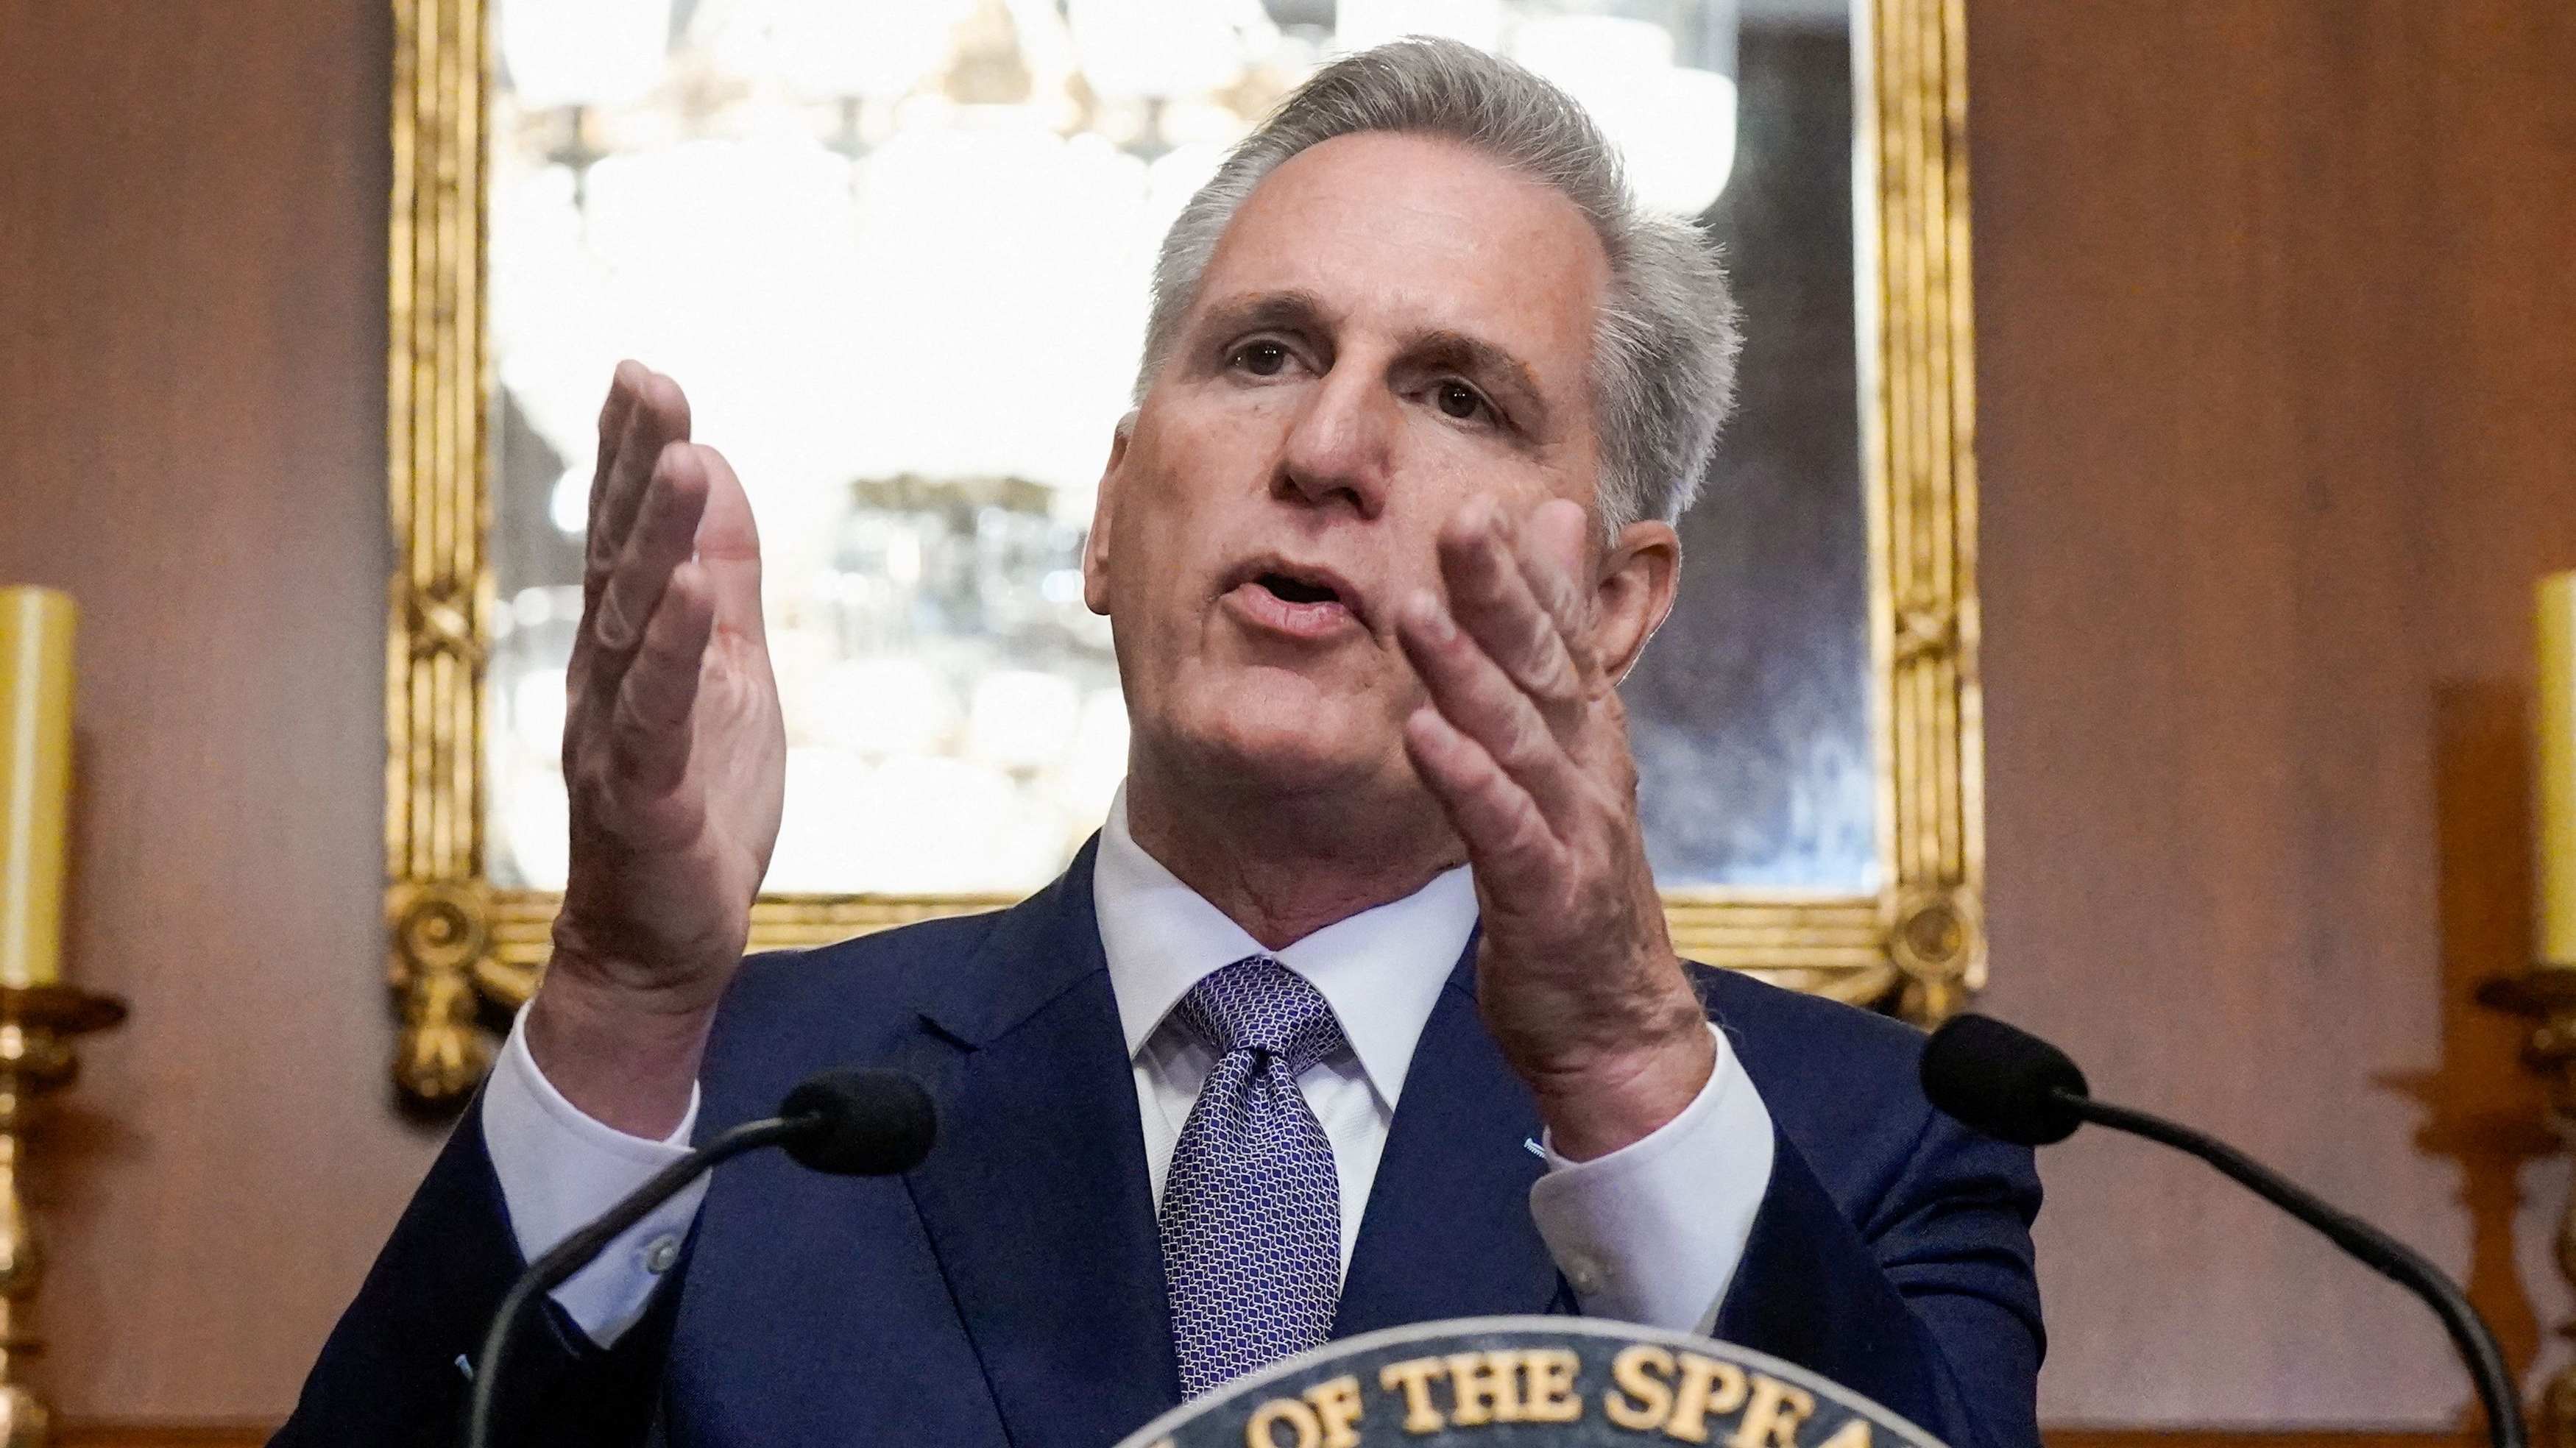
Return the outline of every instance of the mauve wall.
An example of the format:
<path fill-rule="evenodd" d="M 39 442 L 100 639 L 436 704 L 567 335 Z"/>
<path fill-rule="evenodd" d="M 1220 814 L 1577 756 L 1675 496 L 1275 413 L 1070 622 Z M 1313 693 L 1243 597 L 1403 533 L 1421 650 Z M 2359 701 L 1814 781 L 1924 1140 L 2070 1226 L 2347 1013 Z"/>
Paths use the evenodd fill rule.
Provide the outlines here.
<path fill-rule="evenodd" d="M 2468 982 L 2515 959 L 2526 898 L 2521 733 L 2531 575 L 2576 562 L 2576 310 L 2564 260 L 2576 208 L 2576 21 L 2559 0 L 1971 0 L 1995 974 L 1989 1005 L 2077 1047 L 2104 1090 L 2220 1125 L 2464 1271 L 2526 1355 L 2558 1316 L 2542 1228 L 2566 1173 L 2535 1154 L 2533 1092 L 2508 1066 L 2515 1033 L 2462 1004 Z M 435 1143 L 391 1107 L 378 938 L 386 10 L 364 0 L 0 0 L 0 578 L 67 586 L 85 605 L 74 971 L 135 1001 L 135 1023 L 94 1046 L 46 1161 L 56 1269 L 42 1307 L 63 1406 L 87 1419 L 274 1420 Z M 2103 1140 L 2054 1156 L 2042 1240 L 2056 1349 L 2043 1397 L 2056 1422 L 2441 1425 L 2466 1393 L 2409 1303 L 2182 1164 Z"/>
<path fill-rule="evenodd" d="M 436 1144 L 393 1114 L 377 900 L 381 876 L 385 188 L 390 7 L 353 0 L 5 0 L 0 23 L 0 578 L 63 586 L 81 602 L 78 820 L 69 971 L 133 1001 L 131 1024 L 84 1047 L 84 1076 L 40 1162 L 54 1261 L 39 1313 L 61 1408 L 87 1418 L 273 1419 L 284 1414 L 309 1359 Z"/>
<path fill-rule="evenodd" d="M 2567 1173 L 2538 1134 L 2536 1090 L 2511 1065 L 2518 1032 L 2466 1002 L 2474 981 L 2525 959 L 2530 584 L 2544 569 L 2576 567 L 2576 86 L 2576 11 L 2556 0 L 2132 4 L 1970 3 L 1985 536 L 1993 1010 L 2051 1033 L 2079 1053 L 2101 1091 L 2221 1128 L 2332 1198 L 2368 1212 L 2473 1283 L 2523 1361 L 2567 1310 L 2546 1252 Z M 2409 1299 L 2193 1164 L 2120 1139 L 2084 1139 L 2051 1156 L 2041 1242 L 2055 1347 L 2042 1404 L 2052 1422 L 2444 1423 L 2469 1397 L 2439 1331 Z"/>

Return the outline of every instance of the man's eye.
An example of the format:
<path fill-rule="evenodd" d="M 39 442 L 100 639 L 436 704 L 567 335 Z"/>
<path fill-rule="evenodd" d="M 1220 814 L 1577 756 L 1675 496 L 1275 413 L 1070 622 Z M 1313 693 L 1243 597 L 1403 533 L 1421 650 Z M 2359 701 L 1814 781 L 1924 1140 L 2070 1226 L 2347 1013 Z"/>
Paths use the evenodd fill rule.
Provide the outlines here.
<path fill-rule="evenodd" d="M 1452 381 L 1439 384 L 1435 391 L 1435 403 L 1444 414 L 1462 420 L 1473 419 L 1485 410 L 1486 404 L 1480 395 L 1462 383 Z"/>
<path fill-rule="evenodd" d="M 1288 350 L 1281 344 L 1271 341 L 1256 341 L 1245 346 L 1237 352 L 1237 362 L 1247 371 L 1258 376 L 1274 376 L 1284 369 L 1289 359 Z"/>

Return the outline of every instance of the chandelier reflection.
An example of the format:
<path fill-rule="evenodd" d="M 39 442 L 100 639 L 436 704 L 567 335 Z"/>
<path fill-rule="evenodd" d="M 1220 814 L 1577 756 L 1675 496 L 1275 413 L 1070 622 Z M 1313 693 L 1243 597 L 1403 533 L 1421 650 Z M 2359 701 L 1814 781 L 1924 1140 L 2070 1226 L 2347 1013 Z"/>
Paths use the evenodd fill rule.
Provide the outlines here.
<path fill-rule="evenodd" d="M 1081 604 L 1079 555 L 1113 424 L 1125 407 L 1142 338 L 1153 252 L 1171 218 L 1260 114 L 1333 54 L 1409 33 L 1446 34 L 1520 59 L 1582 98 L 1621 149 L 1647 203 L 1696 215 L 1721 192 L 1734 154 L 1733 2 L 1599 5 L 1423 0 L 668 0 L 504 0 L 496 23 L 502 71 L 492 99 L 490 269 L 498 512 L 553 535 L 544 546 L 501 546 L 490 677 L 490 875 L 504 886 L 561 887 L 568 825 L 559 761 L 565 664 L 580 609 L 579 550 L 599 402 L 616 360 L 633 356 L 679 379 L 691 398 L 696 436 L 726 452 L 749 490 L 763 537 L 768 620 L 789 735 L 787 811 L 769 890 L 933 894 L 1027 891 L 1052 876 L 1102 817 L 1125 764 L 1127 732 L 1106 625 Z"/>

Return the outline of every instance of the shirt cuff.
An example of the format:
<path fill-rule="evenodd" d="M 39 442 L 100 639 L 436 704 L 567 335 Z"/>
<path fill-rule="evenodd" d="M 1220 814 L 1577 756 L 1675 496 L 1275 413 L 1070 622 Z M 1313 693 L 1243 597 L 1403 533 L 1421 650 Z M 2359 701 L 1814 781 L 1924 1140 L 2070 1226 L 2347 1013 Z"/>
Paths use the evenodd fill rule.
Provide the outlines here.
<path fill-rule="evenodd" d="M 1650 1135 L 1605 1156 L 1577 1163 L 1543 1145 L 1548 1170 L 1530 1189 L 1535 1225 L 1585 1314 L 1673 1330 L 1708 1333 L 1746 1247 L 1770 1178 L 1775 1147 L 1772 1119 L 1726 1037 L 1712 1025 L 1718 1055 L 1708 1083 L 1680 1114 Z"/>
<path fill-rule="evenodd" d="M 524 1010 L 507 1037 L 482 1096 L 480 1125 L 522 1258 L 531 1263 L 633 1191 L 663 1167 L 686 1155 L 699 1108 L 695 1086 L 687 1113 L 670 1137 L 659 1141 L 628 1135 L 584 1115 L 546 1079 L 525 1042 Z M 665 1272 L 671 1267 L 707 1190 L 702 1176 L 615 1240 L 593 1261 L 550 1295 L 597 1345 L 610 1346 L 642 1316 Z"/>

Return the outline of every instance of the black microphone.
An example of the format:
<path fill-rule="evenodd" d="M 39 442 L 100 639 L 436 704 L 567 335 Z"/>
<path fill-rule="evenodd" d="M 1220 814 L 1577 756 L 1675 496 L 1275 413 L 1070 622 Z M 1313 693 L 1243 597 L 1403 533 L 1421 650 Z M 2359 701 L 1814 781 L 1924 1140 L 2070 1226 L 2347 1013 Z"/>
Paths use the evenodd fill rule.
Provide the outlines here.
<path fill-rule="evenodd" d="M 2526 1448 L 2527 1434 L 2518 1392 L 2492 1331 L 2456 1283 L 2428 1260 L 2388 1234 L 2340 1210 L 2224 1142 L 2170 1120 L 2092 1099 L 2085 1078 L 2070 1058 L 2046 1041 L 1991 1017 L 1969 1014 L 1953 1018 L 1932 1033 L 1920 1065 L 1920 1081 L 1933 1106 L 1973 1129 L 2008 1142 L 2029 1146 L 2055 1144 L 2087 1121 L 2168 1145 L 2199 1158 L 2321 1233 L 2359 1261 L 2415 1293 L 2438 1314 L 2463 1358 L 2486 1410 L 2493 1448 Z"/>
<path fill-rule="evenodd" d="M 928 1091 L 911 1074 L 889 1069 L 834 1069 L 808 1077 L 784 1097 L 778 1116 L 738 1125 L 660 1171 L 610 1209 L 533 1262 L 505 1296 L 494 1315 L 477 1362 L 464 1438 L 467 1448 L 487 1448 L 502 1362 L 525 1308 L 590 1263 L 609 1244 L 692 1181 L 734 1156 L 776 1144 L 802 1166 L 828 1174 L 854 1176 L 892 1175 L 910 1170 L 926 1157 L 936 1138 L 936 1110 Z"/>

